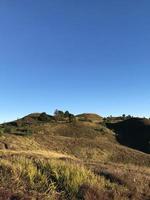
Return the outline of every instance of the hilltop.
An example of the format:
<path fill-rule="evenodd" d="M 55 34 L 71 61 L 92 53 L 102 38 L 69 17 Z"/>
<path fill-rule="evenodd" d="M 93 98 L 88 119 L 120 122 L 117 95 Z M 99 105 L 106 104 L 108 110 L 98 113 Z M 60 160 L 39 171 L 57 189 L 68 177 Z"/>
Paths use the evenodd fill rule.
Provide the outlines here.
<path fill-rule="evenodd" d="M 103 121 L 103 117 L 99 116 L 98 114 L 90 113 L 84 113 L 82 114 L 76 115 L 76 118 L 80 121 L 86 121 L 98 123 Z"/>
<path fill-rule="evenodd" d="M 149 148 L 150 134 L 149 130 L 150 120 L 130 117 L 104 118 L 96 114 L 85 113 L 75 116 L 67 111 L 63 112 L 57 110 L 54 116 L 43 113 L 32 113 L 22 118 L 5 124 L 1 124 L 0 129 L 0 155 L 1 159 L 0 164 L 0 175 L 2 178 L 0 184 L 0 199 L 32 199 L 33 196 L 36 199 L 83 199 L 87 200 L 94 199 L 134 199 L 145 200 L 150 198 L 150 194 L 149 190 L 150 184 L 150 161 Z"/>

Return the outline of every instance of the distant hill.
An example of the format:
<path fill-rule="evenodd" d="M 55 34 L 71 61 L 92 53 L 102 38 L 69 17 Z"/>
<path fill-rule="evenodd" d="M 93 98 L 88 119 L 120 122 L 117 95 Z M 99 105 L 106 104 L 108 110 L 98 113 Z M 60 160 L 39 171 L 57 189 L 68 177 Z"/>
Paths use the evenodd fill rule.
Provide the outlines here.
<path fill-rule="evenodd" d="M 21 126 L 25 125 L 36 124 L 42 122 L 47 122 L 55 119 L 54 118 L 54 117 L 45 113 L 45 112 L 41 113 L 32 113 L 24 117 L 14 121 L 6 123 L 4 124 L 15 126 Z"/>
<path fill-rule="evenodd" d="M 76 114 L 76 118 L 81 121 L 86 121 L 93 122 L 97 123 L 95 122 L 99 123 L 97 122 L 102 122 L 103 121 L 103 117 L 100 116 L 96 114 L 92 113 L 85 113 L 77 115 Z"/>

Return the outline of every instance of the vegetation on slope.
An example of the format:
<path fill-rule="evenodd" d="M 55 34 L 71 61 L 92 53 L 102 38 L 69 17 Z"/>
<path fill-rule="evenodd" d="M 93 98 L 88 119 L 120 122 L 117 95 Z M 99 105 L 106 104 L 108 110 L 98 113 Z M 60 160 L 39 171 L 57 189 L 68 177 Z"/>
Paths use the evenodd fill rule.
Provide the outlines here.
<path fill-rule="evenodd" d="M 150 173 L 149 169 L 150 163 L 150 155 L 144 153 L 121 145 L 116 139 L 117 133 L 115 129 L 110 130 L 106 125 L 109 119 L 104 120 L 96 115 L 90 114 L 83 114 L 76 117 L 68 112 L 63 112 L 57 111 L 53 117 L 44 113 L 39 113 L 31 114 L 23 118 L 0 126 L 0 176 L 0 199 L 15 199 L 19 200 L 24 199 L 77 199 L 94 200 L 101 199 L 108 200 L 133 199 L 146 200 L 150 198 Z M 116 123 L 113 118 L 113 125 L 120 123 L 126 123 L 126 119 Z M 147 120 L 144 125 L 149 126 Z"/>
<path fill-rule="evenodd" d="M 75 162 L 56 160 L 58 159 L 50 159 L 36 158 L 32 155 L 30 159 L 21 154 L 16 156 L 16 154 L 11 154 L 14 155 L 10 157 L 5 155 L 0 161 L 0 170 L 1 186 L 1 190 L 6 188 L 10 192 L 11 190 L 12 195 L 21 196 L 24 198 L 24 193 L 28 196 L 36 195 L 40 198 L 45 199 L 49 198 L 50 199 L 83 199 L 84 195 L 81 189 L 85 183 L 89 187 L 95 187 L 100 190 L 107 190 L 109 189 L 114 190 L 117 185 L 111 183 L 103 177 L 97 176 L 92 172 L 82 165 Z M 2 194 L 7 196 L 7 192 Z M 20 191 L 17 194 L 16 191 Z M 122 188 L 120 186 L 120 191 Z"/>

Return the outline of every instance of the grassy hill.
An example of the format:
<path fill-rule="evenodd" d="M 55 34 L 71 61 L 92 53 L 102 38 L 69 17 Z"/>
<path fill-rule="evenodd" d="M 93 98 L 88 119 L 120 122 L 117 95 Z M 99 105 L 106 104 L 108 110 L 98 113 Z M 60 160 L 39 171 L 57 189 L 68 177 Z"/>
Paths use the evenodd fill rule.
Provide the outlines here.
<path fill-rule="evenodd" d="M 146 200 L 150 199 L 150 155 L 129 147 L 125 144 L 121 145 L 118 139 L 118 131 L 123 130 L 122 125 L 127 124 L 126 119 L 120 122 L 114 123 L 116 128 L 112 127 L 112 124 L 108 126 L 103 118 L 95 114 L 83 114 L 74 116 L 73 120 L 69 120 L 70 115 L 65 115 L 64 118 L 48 115 L 45 113 L 33 113 L 21 119 L 1 125 L 0 130 L 1 135 L 0 140 L 0 199 L 45 199 L 78 199 L 93 200 L 102 199 L 106 200 L 111 199 L 133 199 Z M 145 126 L 149 126 L 149 121 L 141 121 Z"/>
<path fill-rule="evenodd" d="M 92 113 L 82 113 L 84 114 L 80 114 L 75 117 L 80 121 L 83 121 L 96 122 L 94 123 L 98 122 L 96 123 L 101 122 L 103 121 L 103 118 L 100 116 L 96 114 Z"/>

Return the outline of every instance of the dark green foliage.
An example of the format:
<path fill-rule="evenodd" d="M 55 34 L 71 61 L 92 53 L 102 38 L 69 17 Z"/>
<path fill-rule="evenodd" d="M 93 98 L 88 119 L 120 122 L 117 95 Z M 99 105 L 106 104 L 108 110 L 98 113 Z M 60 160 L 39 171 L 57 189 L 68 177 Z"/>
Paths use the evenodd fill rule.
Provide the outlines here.
<path fill-rule="evenodd" d="M 69 122 L 71 123 L 72 122 L 76 122 L 76 118 L 75 117 L 73 114 L 69 114 Z"/>
<path fill-rule="evenodd" d="M 18 128 L 20 129 L 16 129 L 14 133 L 16 135 L 24 136 L 28 136 L 32 135 L 32 130 L 28 128 Z"/>
<path fill-rule="evenodd" d="M 14 127 L 9 125 L 5 125 L 4 128 L 4 133 L 14 133 L 15 129 Z"/>
<path fill-rule="evenodd" d="M 65 116 L 64 112 L 56 109 L 54 113 L 54 117 L 56 121 L 64 121 Z"/>
<path fill-rule="evenodd" d="M 65 117 L 69 117 L 70 115 L 69 111 L 65 111 L 64 115 Z"/>
<path fill-rule="evenodd" d="M 44 112 L 42 113 L 41 113 L 38 119 L 39 121 L 46 122 L 51 121 L 52 117 Z"/>
<path fill-rule="evenodd" d="M 64 116 L 64 112 L 57 109 L 56 109 L 54 113 L 54 116 Z"/>
<path fill-rule="evenodd" d="M 66 111 L 64 112 L 56 109 L 54 113 L 55 120 L 58 121 L 68 121 L 70 123 L 75 121 L 75 116 L 72 114 L 68 112 L 70 111 Z"/>
<path fill-rule="evenodd" d="M 5 124 L 2 129 L 1 127 L 0 129 L 0 134 L 4 133 L 17 135 L 26 136 L 32 135 L 32 130 L 28 127 L 27 126 L 25 127 L 21 126 L 23 127 L 16 127 Z"/>
<path fill-rule="evenodd" d="M 122 116 L 122 119 L 125 119 L 126 117 L 126 115 L 124 113 Z"/>

